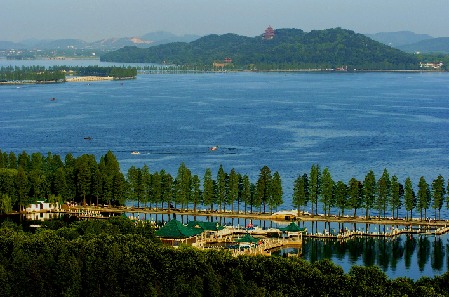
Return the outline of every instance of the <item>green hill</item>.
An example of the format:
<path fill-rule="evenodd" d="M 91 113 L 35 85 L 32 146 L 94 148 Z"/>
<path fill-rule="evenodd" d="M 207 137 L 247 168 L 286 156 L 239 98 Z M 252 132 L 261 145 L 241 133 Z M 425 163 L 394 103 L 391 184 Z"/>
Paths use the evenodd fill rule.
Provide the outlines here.
<path fill-rule="evenodd" d="M 438 37 L 440 38 L 435 38 L 421 41 L 416 43 L 405 45 L 398 47 L 399 48 L 404 51 L 409 52 L 433 53 L 438 53 L 449 54 L 449 37 Z"/>
<path fill-rule="evenodd" d="M 152 63 L 162 63 L 178 65 L 191 65 L 207 67 L 212 67 L 213 62 L 222 61 L 226 58 L 232 59 L 232 63 L 226 65 L 230 68 L 267 70 L 276 69 L 334 69 L 338 67 L 346 66 L 350 69 L 381 70 L 410 69 L 417 69 L 419 64 L 416 57 L 373 40 L 362 34 L 357 34 L 352 31 L 339 28 L 316 30 L 307 33 L 298 29 L 276 29 L 274 38 L 266 41 L 262 36 L 250 37 L 240 36 L 235 34 L 209 35 L 188 43 L 178 42 L 142 49 L 135 47 L 127 47 L 101 56 L 101 61 L 115 62 Z"/>
<path fill-rule="evenodd" d="M 427 34 L 418 34 L 413 32 L 407 31 L 400 31 L 396 32 L 381 32 L 373 34 L 364 34 L 374 40 L 393 47 L 398 48 L 402 46 L 419 42 L 423 40 L 431 39 L 435 38 Z"/>

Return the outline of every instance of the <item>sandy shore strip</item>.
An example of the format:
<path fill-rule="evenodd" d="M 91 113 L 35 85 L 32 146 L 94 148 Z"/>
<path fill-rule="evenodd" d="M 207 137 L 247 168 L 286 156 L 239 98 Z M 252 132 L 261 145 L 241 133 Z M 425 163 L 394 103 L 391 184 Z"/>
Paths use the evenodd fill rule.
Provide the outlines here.
<path fill-rule="evenodd" d="M 100 81 L 109 81 L 115 79 L 111 76 L 106 77 L 94 76 L 77 76 L 75 77 L 68 77 L 66 78 L 66 82 L 83 82 Z"/>

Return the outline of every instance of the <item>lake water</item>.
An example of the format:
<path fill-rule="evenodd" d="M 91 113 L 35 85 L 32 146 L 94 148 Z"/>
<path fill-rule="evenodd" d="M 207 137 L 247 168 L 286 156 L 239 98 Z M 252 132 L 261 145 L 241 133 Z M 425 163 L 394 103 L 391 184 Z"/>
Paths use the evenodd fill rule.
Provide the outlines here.
<path fill-rule="evenodd" d="M 300 253 L 303 258 L 312 262 L 328 258 L 348 272 L 353 265 L 368 266 L 378 265 L 390 278 L 407 277 L 416 280 L 424 276 L 430 276 L 440 275 L 448 271 L 449 263 L 449 234 L 439 236 L 431 235 L 404 234 L 391 238 L 360 237 L 344 240 L 313 238 L 304 237 L 302 250 L 288 247 L 271 253 L 276 256 L 282 256 L 286 253 L 291 254 L 296 254 Z M 185 224 L 192 220 L 206 220 L 237 227 L 243 227 L 249 224 L 264 228 L 274 228 L 285 227 L 288 223 L 238 218 L 206 217 L 186 215 L 129 213 L 130 217 L 158 222 L 165 221 L 175 218 Z M 341 230 L 355 230 L 384 233 L 388 233 L 394 229 L 403 229 L 407 226 L 401 225 L 396 226 L 359 223 L 317 222 L 303 221 L 298 224 L 306 228 L 309 234 L 326 233 L 337 233 Z"/>
<path fill-rule="evenodd" d="M 64 156 L 70 152 L 76 155 L 87 153 L 100 157 L 110 150 L 115 153 L 124 172 L 132 165 L 140 167 L 147 164 L 152 172 L 164 169 L 174 175 L 182 161 L 194 173 L 202 177 L 206 168 L 211 168 L 215 175 L 221 163 L 227 172 L 234 168 L 255 182 L 261 168 L 266 165 L 273 171 L 279 171 L 283 182 L 285 202 L 281 209 L 292 209 L 291 198 L 293 182 L 299 174 L 309 173 L 312 164 L 317 163 L 323 168 L 328 167 L 334 180 L 348 181 L 352 177 L 362 180 L 371 168 L 379 179 L 384 167 L 402 183 L 410 176 L 415 186 L 423 175 L 429 184 L 440 174 L 449 179 L 449 73 L 213 73 L 209 74 L 140 75 L 135 80 L 43 85 L 0 86 L 0 150 L 8 152 L 50 152 Z M 12 61 L 0 60 L 0 66 L 25 64 L 32 65 L 111 65 L 93 61 Z M 442 210 L 442 217 L 449 218 L 448 210 Z M 209 151 L 211 146 L 219 146 L 217 151 Z M 132 155 L 131 151 L 139 151 L 141 155 Z"/>

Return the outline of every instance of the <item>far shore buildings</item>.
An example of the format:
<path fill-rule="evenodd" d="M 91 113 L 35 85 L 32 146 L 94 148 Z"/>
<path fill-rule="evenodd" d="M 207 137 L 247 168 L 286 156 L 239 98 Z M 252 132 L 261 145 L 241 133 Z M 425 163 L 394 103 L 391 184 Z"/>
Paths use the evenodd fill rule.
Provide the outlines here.
<path fill-rule="evenodd" d="M 38 201 L 35 203 L 30 204 L 25 208 L 25 212 L 29 213 L 34 212 L 45 212 L 58 211 L 60 210 L 60 206 L 58 202 L 52 203 L 45 202 L 44 200 L 40 200 L 42 201 Z"/>
<path fill-rule="evenodd" d="M 213 63 L 213 67 L 214 71 L 224 71 L 225 69 L 228 65 L 232 65 L 232 58 L 226 57 L 221 61 L 214 61 Z M 274 38 L 275 36 L 275 30 L 274 30 L 271 26 L 271 25 L 266 28 L 264 33 L 262 34 L 262 38 L 265 40 L 270 40 Z"/>
<path fill-rule="evenodd" d="M 444 64 L 442 62 L 438 62 L 432 63 L 428 62 L 426 63 L 420 62 L 420 68 L 424 68 L 437 70 L 441 69 Z"/>

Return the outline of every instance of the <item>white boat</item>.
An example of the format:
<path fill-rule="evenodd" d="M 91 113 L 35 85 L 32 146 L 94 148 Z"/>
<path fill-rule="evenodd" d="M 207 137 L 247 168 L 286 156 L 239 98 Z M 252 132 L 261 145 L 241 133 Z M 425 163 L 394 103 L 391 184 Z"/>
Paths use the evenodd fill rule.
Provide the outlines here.
<path fill-rule="evenodd" d="M 137 151 L 132 151 L 131 154 L 134 155 L 138 155 L 141 153 Z"/>
<path fill-rule="evenodd" d="M 211 152 L 212 151 L 214 151 L 218 150 L 218 146 L 214 146 L 210 147 Z"/>

